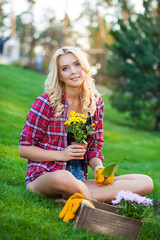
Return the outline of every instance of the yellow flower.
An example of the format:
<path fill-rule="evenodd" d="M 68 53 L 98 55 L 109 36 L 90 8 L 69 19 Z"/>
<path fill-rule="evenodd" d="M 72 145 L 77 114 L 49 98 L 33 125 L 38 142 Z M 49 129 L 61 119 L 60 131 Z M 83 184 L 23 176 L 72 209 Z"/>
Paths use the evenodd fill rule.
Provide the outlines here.
<path fill-rule="evenodd" d="M 86 116 L 84 114 L 80 114 L 80 117 L 83 118 Z"/>
<path fill-rule="evenodd" d="M 76 115 L 77 114 L 73 111 L 71 111 L 69 115 L 71 117 L 75 117 Z"/>
<path fill-rule="evenodd" d="M 69 115 L 69 117 L 67 121 L 65 122 L 66 128 L 69 132 L 73 133 L 75 141 L 81 143 L 87 143 L 86 141 L 88 136 L 94 134 L 93 127 L 93 125 L 92 124 L 85 126 L 86 121 L 85 116 L 84 114 L 77 113 L 73 111 L 71 111 Z"/>

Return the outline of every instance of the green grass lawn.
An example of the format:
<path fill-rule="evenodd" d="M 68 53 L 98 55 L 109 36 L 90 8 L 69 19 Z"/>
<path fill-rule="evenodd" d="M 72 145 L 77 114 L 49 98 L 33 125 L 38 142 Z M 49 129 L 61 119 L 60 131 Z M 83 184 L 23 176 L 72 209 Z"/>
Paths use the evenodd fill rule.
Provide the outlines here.
<path fill-rule="evenodd" d="M 21 240 L 41 240 L 66 239 L 87 240 L 115 239 L 96 234 L 92 234 L 85 230 L 76 230 L 71 222 L 65 224 L 58 216 L 62 208 L 51 199 L 34 194 L 25 189 L 25 177 L 27 161 L 19 157 L 18 152 L 20 133 L 25 123 L 26 115 L 36 97 L 43 93 L 45 76 L 38 73 L 11 66 L 6 66 L 0 65 L 0 158 L 0 239 Z M 160 183 L 159 179 L 160 165 L 160 133 L 149 132 L 129 127 L 124 115 L 119 113 L 111 107 L 106 93 L 103 97 L 105 104 L 104 131 L 104 138 L 105 142 L 103 148 L 103 152 L 105 159 L 104 165 L 115 162 L 119 164 L 119 168 L 116 174 L 135 173 L 142 173 L 150 175 L 154 181 L 154 192 L 148 196 L 154 199 L 157 210 L 160 205 Z M 141 231 L 139 239 L 143 240 L 160 239 L 160 217 L 155 210 L 153 218 L 145 219 Z M 92 171 L 89 169 L 89 177 L 92 178 Z"/>

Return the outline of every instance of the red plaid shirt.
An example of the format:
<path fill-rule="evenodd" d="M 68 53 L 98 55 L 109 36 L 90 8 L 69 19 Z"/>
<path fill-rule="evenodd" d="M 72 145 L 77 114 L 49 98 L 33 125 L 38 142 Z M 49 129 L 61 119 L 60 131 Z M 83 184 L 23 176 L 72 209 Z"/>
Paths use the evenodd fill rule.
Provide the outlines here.
<path fill-rule="evenodd" d="M 67 146 L 67 132 L 64 126 L 65 121 L 67 121 L 67 109 L 68 105 L 64 93 L 63 95 L 62 102 L 64 105 L 64 111 L 60 117 L 54 117 L 54 108 L 50 106 L 49 97 L 47 93 L 44 93 L 35 100 L 27 116 L 27 120 L 22 130 L 21 135 L 20 142 L 19 140 L 20 145 L 29 146 L 33 145 L 37 146 L 41 148 L 55 151 L 59 151 L 64 150 Z M 102 98 L 100 97 L 96 107 L 96 111 L 94 117 L 93 115 L 92 120 L 95 124 L 95 134 L 90 136 L 87 141 L 88 143 L 87 150 L 82 163 L 83 167 L 85 171 L 85 176 L 87 180 L 88 176 L 88 161 L 94 157 L 98 157 L 103 161 L 102 149 L 103 141 L 103 126 L 104 104 Z M 52 162 L 35 162 L 28 159 L 27 164 L 26 180 L 31 181 L 35 179 L 42 174 L 48 172 L 59 170 L 66 169 L 66 161 Z"/>

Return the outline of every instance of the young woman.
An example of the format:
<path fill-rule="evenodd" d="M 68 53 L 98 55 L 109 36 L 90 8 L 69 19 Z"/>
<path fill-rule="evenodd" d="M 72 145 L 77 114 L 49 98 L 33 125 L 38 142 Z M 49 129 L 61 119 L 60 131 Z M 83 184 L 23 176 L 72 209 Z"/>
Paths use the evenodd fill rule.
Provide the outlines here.
<path fill-rule="evenodd" d="M 104 106 L 103 101 L 95 87 L 94 81 L 91 77 L 90 67 L 86 58 L 81 51 L 81 50 L 75 47 L 62 47 L 56 51 L 51 61 L 49 73 L 45 83 L 46 92 L 37 98 L 33 104 L 27 116 L 27 121 L 21 133 L 19 153 L 21 157 L 28 159 L 26 178 L 26 187 L 33 192 L 52 197 L 66 196 L 67 197 L 75 193 L 80 193 L 86 198 L 109 202 L 114 199 L 117 192 L 121 190 L 128 190 L 141 195 L 145 195 L 151 193 L 153 186 L 152 180 L 149 176 L 140 174 L 131 174 L 115 177 L 113 183 L 100 186 L 94 180 L 88 180 L 87 175 L 88 169 L 88 165 L 97 173 L 98 169 L 103 168 L 103 157 L 102 153 L 103 137 L 103 122 Z M 86 151 L 82 145 L 70 145 L 70 141 L 72 137 L 68 135 L 64 125 L 71 111 L 83 113 L 87 119 L 95 123 L 95 134 L 89 137 L 87 141 L 88 143 Z M 84 158 L 80 156 L 84 153 Z M 78 161 L 69 161 L 73 159 Z"/>

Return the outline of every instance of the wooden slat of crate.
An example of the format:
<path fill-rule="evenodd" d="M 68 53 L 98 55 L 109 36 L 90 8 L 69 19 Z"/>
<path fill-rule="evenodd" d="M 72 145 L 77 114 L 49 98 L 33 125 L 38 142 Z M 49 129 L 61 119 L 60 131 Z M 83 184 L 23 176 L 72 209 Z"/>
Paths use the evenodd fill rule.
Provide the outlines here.
<path fill-rule="evenodd" d="M 75 224 L 76 228 L 81 229 L 85 228 L 94 233 L 99 233 L 108 236 L 120 237 L 124 237 L 126 239 L 131 237 L 137 240 L 142 223 L 143 222 L 141 222 L 137 220 L 128 218 L 114 213 L 96 208 L 94 209 L 87 207 L 81 204 L 81 205 L 76 215 L 75 222 Z"/>
<path fill-rule="evenodd" d="M 114 212 L 119 209 L 119 208 L 109 204 L 96 201 L 90 199 L 88 199 L 92 201 L 95 207 L 99 209 L 108 211 L 116 213 Z M 59 198 L 55 200 L 57 204 L 62 205 L 60 206 L 64 206 L 66 202 L 66 200 L 61 198 Z"/>
<path fill-rule="evenodd" d="M 91 200 L 96 208 L 107 211 L 111 212 L 116 213 L 116 212 L 119 208 L 120 207 L 116 207 L 116 206 L 105 203 L 100 202 L 92 200 Z"/>

